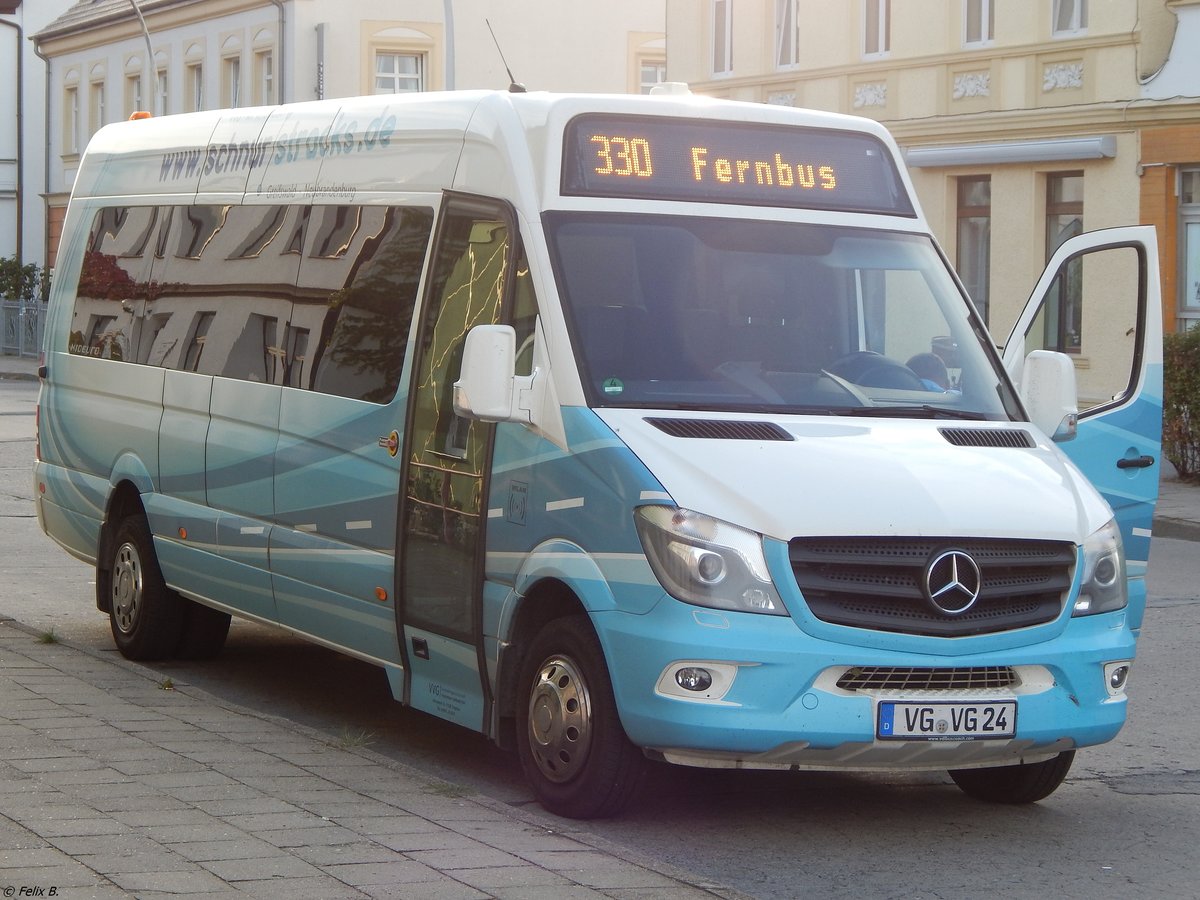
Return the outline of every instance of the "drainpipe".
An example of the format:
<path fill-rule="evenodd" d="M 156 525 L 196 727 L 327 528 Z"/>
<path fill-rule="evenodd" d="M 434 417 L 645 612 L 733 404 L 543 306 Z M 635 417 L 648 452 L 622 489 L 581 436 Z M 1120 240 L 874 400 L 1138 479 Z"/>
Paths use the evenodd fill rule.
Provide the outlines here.
<path fill-rule="evenodd" d="M 16 33 L 17 50 L 16 57 L 16 148 L 16 230 L 15 257 L 19 264 L 24 265 L 23 248 L 23 224 L 24 182 L 23 177 L 25 148 L 23 142 L 24 108 L 23 99 L 24 78 L 23 73 L 23 31 L 21 25 L 1 18 L 0 23 L 13 28 Z"/>
<path fill-rule="evenodd" d="M 46 144 L 44 162 L 44 190 L 43 194 L 44 210 L 44 221 L 43 250 L 46 270 L 50 269 L 49 239 L 50 233 L 50 206 L 49 208 L 51 169 L 50 165 L 51 159 L 51 105 L 52 75 L 50 58 L 44 55 L 35 40 L 33 46 L 35 55 L 42 59 L 46 68 L 45 81 L 44 120 L 46 131 Z"/>
<path fill-rule="evenodd" d="M 287 103 L 286 88 L 288 78 L 287 73 L 285 52 L 286 40 L 285 33 L 286 21 L 284 0 L 269 0 L 278 9 L 279 57 L 279 103 Z"/>
<path fill-rule="evenodd" d="M 444 23 L 446 38 L 445 86 L 445 90 L 451 91 L 455 89 L 455 42 L 452 0 L 444 0 Z"/>

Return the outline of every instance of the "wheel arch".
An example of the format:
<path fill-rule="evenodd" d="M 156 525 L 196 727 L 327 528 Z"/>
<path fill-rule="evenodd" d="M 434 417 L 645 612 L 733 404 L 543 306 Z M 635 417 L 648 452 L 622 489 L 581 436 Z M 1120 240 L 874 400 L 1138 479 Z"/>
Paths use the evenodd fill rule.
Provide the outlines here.
<path fill-rule="evenodd" d="M 96 605 L 98 610 L 108 614 L 111 610 L 111 598 L 109 594 L 107 579 L 102 575 L 110 569 L 114 540 L 119 523 L 129 515 L 146 514 L 141 499 L 141 492 L 133 480 L 126 478 L 115 483 L 109 497 L 100 531 L 96 565 L 98 573 L 96 581 Z"/>

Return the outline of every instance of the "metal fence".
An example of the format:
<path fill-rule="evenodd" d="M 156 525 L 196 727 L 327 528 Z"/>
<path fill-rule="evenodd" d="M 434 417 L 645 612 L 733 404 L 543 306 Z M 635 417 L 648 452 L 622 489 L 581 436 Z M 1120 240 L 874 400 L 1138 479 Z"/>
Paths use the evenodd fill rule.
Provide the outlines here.
<path fill-rule="evenodd" d="M 46 304 L 38 300 L 6 300 L 0 301 L 3 323 L 2 345 L 0 351 L 5 355 L 16 355 L 36 358 L 41 352 Z"/>

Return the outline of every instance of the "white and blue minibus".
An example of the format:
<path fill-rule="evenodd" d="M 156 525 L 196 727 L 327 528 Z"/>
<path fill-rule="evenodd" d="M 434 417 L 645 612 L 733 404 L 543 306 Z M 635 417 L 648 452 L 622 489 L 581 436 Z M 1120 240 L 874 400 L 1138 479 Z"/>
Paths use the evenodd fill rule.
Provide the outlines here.
<path fill-rule="evenodd" d="M 835 770 L 944 770 L 972 797 L 1015 804 L 1042 800 L 1063 782 L 1077 749 L 1110 741 L 1126 721 L 1126 686 L 1141 625 L 1161 434 L 1162 329 L 1154 231 L 1136 226 L 1082 234 L 1061 242 L 1006 344 L 998 348 L 932 235 L 892 137 L 875 122 L 831 114 L 694 97 L 681 90 L 651 97 L 484 92 L 368 97 L 142 119 L 102 128 L 81 158 L 64 227 L 46 330 L 35 471 L 37 516 L 48 536 L 96 569 L 96 600 L 123 655 L 140 660 L 217 655 L 234 615 L 274 626 L 384 668 L 395 699 L 514 747 L 538 800 L 572 818 L 615 815 L 635 796 L 650 765 Z M 1089 358 L 1062 352 L 1084 301 L 1105 313 L 1082 318 Z"/>

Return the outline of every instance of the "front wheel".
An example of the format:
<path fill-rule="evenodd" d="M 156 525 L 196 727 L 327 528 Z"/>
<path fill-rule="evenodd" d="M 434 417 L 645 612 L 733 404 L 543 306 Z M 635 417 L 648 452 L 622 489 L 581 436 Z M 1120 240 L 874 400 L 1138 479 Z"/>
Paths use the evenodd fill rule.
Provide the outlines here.
<path fill-rule="evenodd" d="M 551 621 L 536 636 L 523 663 L 518 719 L 518 750 L 523 770 L 539 801 L 551 812 L 568 818 L 589 819 L 615 815 L 623 810 L 646 776 L 647 760 L 628 739 L 619 719 L 603 652 L 587 618 L 581 616 Z"/>
<path fill-rule="evenodd" d="M 184 608 L 182 598 L 165 584 L 155 553 L 151 533 L 144 517 L 135 514 L 118 523 L 108 568 L 98 571 L 98 587 L 108 594 L 111 629 L 115 643 L 122 655 L 131 660 L 152 660 L 172 656 L 178 647 L 184 623 Z"/>
<path fill-rule="evenodd" d="M 1043 762 L 988 768 L 951 770 L 949 774 L 961 790 L 973 798 L 989 802 L 1012 804 L 1026 804 L 1039 801 L 1050 795 L 1061 785 L 1069 771 L 1075 755 L 1075 750 L 1069 750 Z"/>

